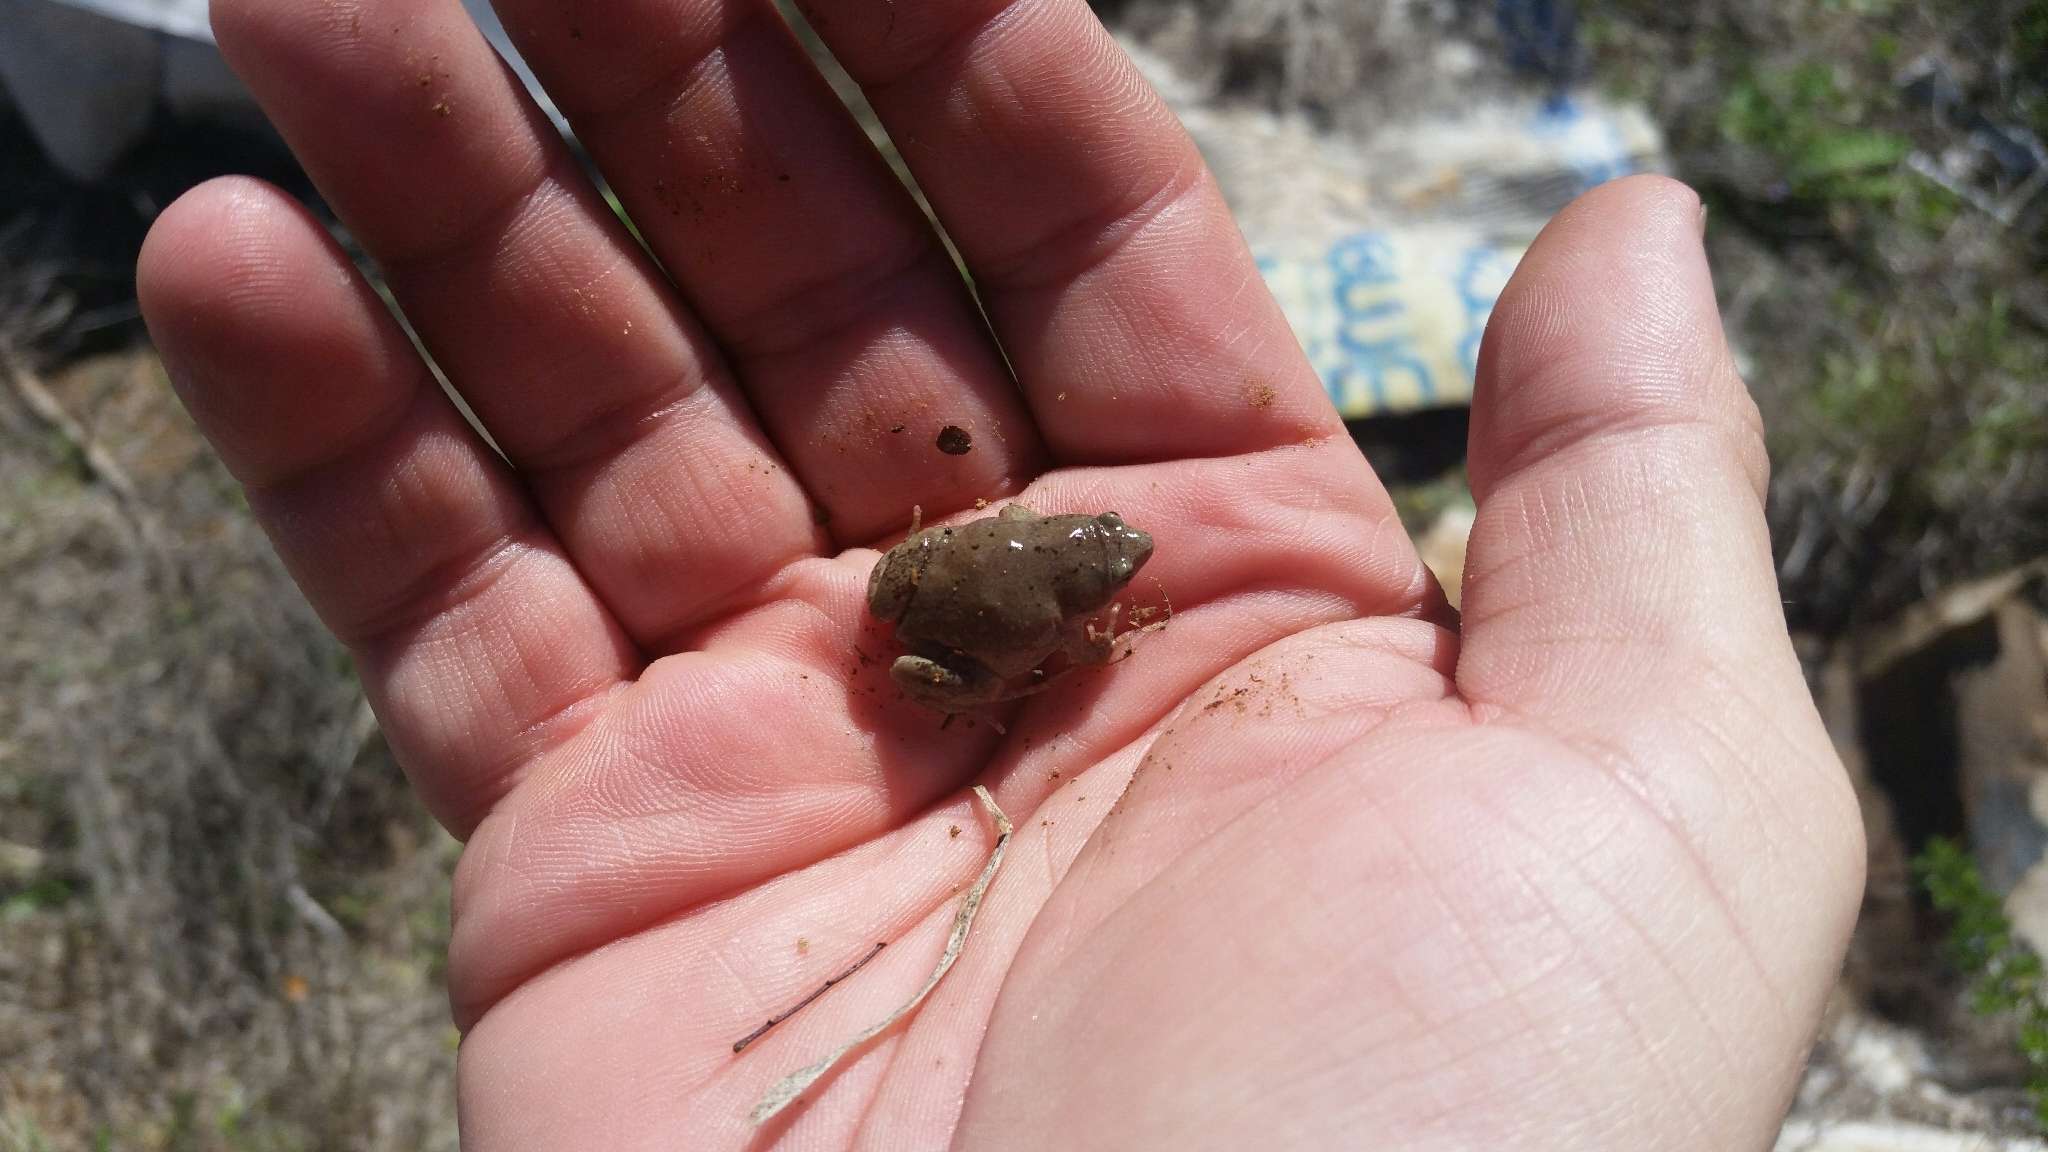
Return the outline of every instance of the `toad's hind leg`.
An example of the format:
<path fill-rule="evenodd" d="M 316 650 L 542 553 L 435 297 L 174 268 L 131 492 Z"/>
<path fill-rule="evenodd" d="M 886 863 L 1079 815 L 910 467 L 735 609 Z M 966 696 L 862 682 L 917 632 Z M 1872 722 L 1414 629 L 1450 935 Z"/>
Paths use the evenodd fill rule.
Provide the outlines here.
<path fill-rule="evenodd" d="M 892 663 L 891 679 L 911 699 L 948 714 L 966 711 L 1005 699 L 1005 682 L 988 669 L 970 660 L 944 662 L 920 655 L 903 655 Z"/>

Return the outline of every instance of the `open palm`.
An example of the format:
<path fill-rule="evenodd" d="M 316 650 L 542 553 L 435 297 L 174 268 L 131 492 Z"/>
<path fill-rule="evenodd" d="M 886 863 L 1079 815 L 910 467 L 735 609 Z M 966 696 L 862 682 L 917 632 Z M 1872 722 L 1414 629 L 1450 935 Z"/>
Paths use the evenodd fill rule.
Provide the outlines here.
<path fill-rule="evenodd" d="M 1546 231 L 1495 312 L 1475 413 L 1470 472 L 1479 503 L 1462 622 L 1446 606 L 1295 346 L 1191 144 L 1078 0 L 811 1 L 806 12 L 885 119 L 973 277 L 980 308 L 927 220 L 833 98 L 767 0 L 498 0 L 504 20 L 643 233 L 649 259 L 452 0 L 214 0 L 220 43 L 359 238 L 491 442 L 475 434 L 366 285 L 315 223 L 274 190 L 242 180 L 204 186 L 164 214 L 141 262 L 144 304 L 175 380 L 323 617 L 354 650 L 386 730 L 426 801 L 466 844 L 449 981 L 459 1025 L 464 1144 L 484 1150 L 767 1146 L 1738 1148 L 1766 1143 L 1792 1084 L 1853 914 L 1861 867 L 1857 814 L 1785 641 L 1759 509 L 1764 464 L 1751 407 L 1722 344 L 1690 193 L 1653 179 L 1597 190 Z M 989 723 L 942 724 L 889 685 L 890 637 L 864 611 L 867 571 L 919 504 L 931 519 L 1017 496 L 1045 512 L 1116 510 L 1158 540 L 1135 597 L 1170 596 L 1176 616 L 1122 664 L 1069 679 Z M 984 781 L 1021 827 L 960 966 L 925 1006 L 761 1131 L 746 1116 L 769 1084 L 895 1008 L 928 973 L 993 833 L 964 788 Z M 874 961 L 737 1056 L 732 1042 L 884 943 Z M 972 438 L 965 455 L 938 449 L 948 425 Z"/>

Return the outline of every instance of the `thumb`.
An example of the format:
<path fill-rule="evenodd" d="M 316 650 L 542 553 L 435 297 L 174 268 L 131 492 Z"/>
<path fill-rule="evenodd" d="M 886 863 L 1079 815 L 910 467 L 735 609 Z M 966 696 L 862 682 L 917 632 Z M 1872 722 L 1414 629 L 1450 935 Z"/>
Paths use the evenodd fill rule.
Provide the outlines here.
<path fill-rule="evenodd" d="M 1478 717 L 1509 715 L 1573 744 L 1612 770 L 1642 802 L 1689 840 L 1734 910 L 1766 929 L 1812 928 L 1811 919 L 1821 895 L 1860 888 L 1864 854 L 1855 800 L 1814 707 L 1787 635 L 1763 512 L 1767 467 L 1757 410 L 1730 362 L 1701 241 L 1702 208 L 1690 189 L 1660 177 L 1637 177 L 1596 188 L 1559 215 L 1534 244 L 1497 305 L 1482 352 L 1468 456 L 1477 509 L 1463 587 L 1463 642 L 1455 680 Z"/>
<path fill-rule="evenodd" d="M 1457 679 L 1468 699 L 1547 719 L 1564 728 L 1606 727 L 1614 700 L 1676 704 L 1678 692 L 1736 691 L 1772 705 L 1806 696 L 1782 616 L 1762 508 L 1767 469 L 1757 409 L 1730 364 L 1700 237 L 1703 210 L 1690 189 L 1661 177 L 1639 177 L 1596 188 L 1560 214 L 1537 239 L 1498 302 L 1482 350 L 1469 446 L 1471 484 L 1478 507 L 1463 588 L 1464 646 Z M 1696 685 L 1703 667 L 1713 677 L 1740 677 L 1742 685 Z"/>

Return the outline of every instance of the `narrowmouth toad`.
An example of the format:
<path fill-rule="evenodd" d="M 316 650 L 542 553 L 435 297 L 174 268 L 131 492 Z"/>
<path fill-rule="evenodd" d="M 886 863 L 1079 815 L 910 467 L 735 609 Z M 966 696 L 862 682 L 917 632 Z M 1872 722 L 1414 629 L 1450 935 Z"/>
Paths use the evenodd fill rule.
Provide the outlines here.
<path fill-rule="evenodd" d="M 894 623 L 897 637 L 909 652 L 891 665 L 892 680 L 912 699 L 949 715 L 1033 693 L 1049 682 L 1040 665 L 1061 652 L 1075 665 L 1106 663 L 1114 647 L 1114 613 L 1109 628 L 1097 629 L 1090 619 L 1113 601 L 1152 555 L 1153 539 L 1112 512 L 1045 516 L 1013 502 L 997 514 L 957 526 L 917 530 L 883 556 L 871 573 L 867 599 L 874 616 Z"/>

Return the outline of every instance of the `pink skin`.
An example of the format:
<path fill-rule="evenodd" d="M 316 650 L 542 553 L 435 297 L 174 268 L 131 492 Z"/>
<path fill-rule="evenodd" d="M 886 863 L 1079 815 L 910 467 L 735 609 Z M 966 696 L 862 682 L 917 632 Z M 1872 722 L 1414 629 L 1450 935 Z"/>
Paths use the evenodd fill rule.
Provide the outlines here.
<path fill-rule="evenodd" d="M 427 804 L 463 838 L 451 972 L 466 1149 L 1042 1146 L 1760 1149 L 1777 1126 L 1844 945 L 1861 885 L 1860 821 L 1803 687 L 1781 619 L 1760 508 L 1765 469 L 1755 413 L 1723 345 L 1691 193 L 1654 177 L 1599 188 L 1552 222 L 1501 299 L 1484 353 L 1470 449 L 1478 512 L 1461 619 L 1448 609 L 1301 357 L 1188 140 L 1077 0 L 870 5 L 811 0 L 812 18 L 883 115 L 976 278 L 986 330 L 941 247 L 765 6 L 740 0 L 501 0 L 500 7 L 674 280 L 634 247 L 449 0 L 214 0 L 220 42 L 357 235 L 506 457 L 472 434 L 371 292 L 317 226 L 275 190 L 242 180 L 203 186 L 163 214 L 139 269 L 145 308 L 177 385 L 324 619 L 352 646 L 385 728 Z M 897 700 L 862 600 L 868 569 L 916 504 L 950 515 L 1010 495 L 1047 511 L 1116 509 L 1159 541 L 1144 578 L 1170 590 L 1176 617 L 1130 660 L 1017 705 L 1003 737 Z M 965 958 L 925 1008 L 759 1134 L 744 1117 L 768 1084 L 895 1006 L 927 972 L 991 834 L 963 789 L 986 781 L 1021 829 Z M 875 962 L 736 1058 L 730 1043 L 885 939 Z M 975 432 L 964 458 L 931 447 L 944 423 Z"/>

